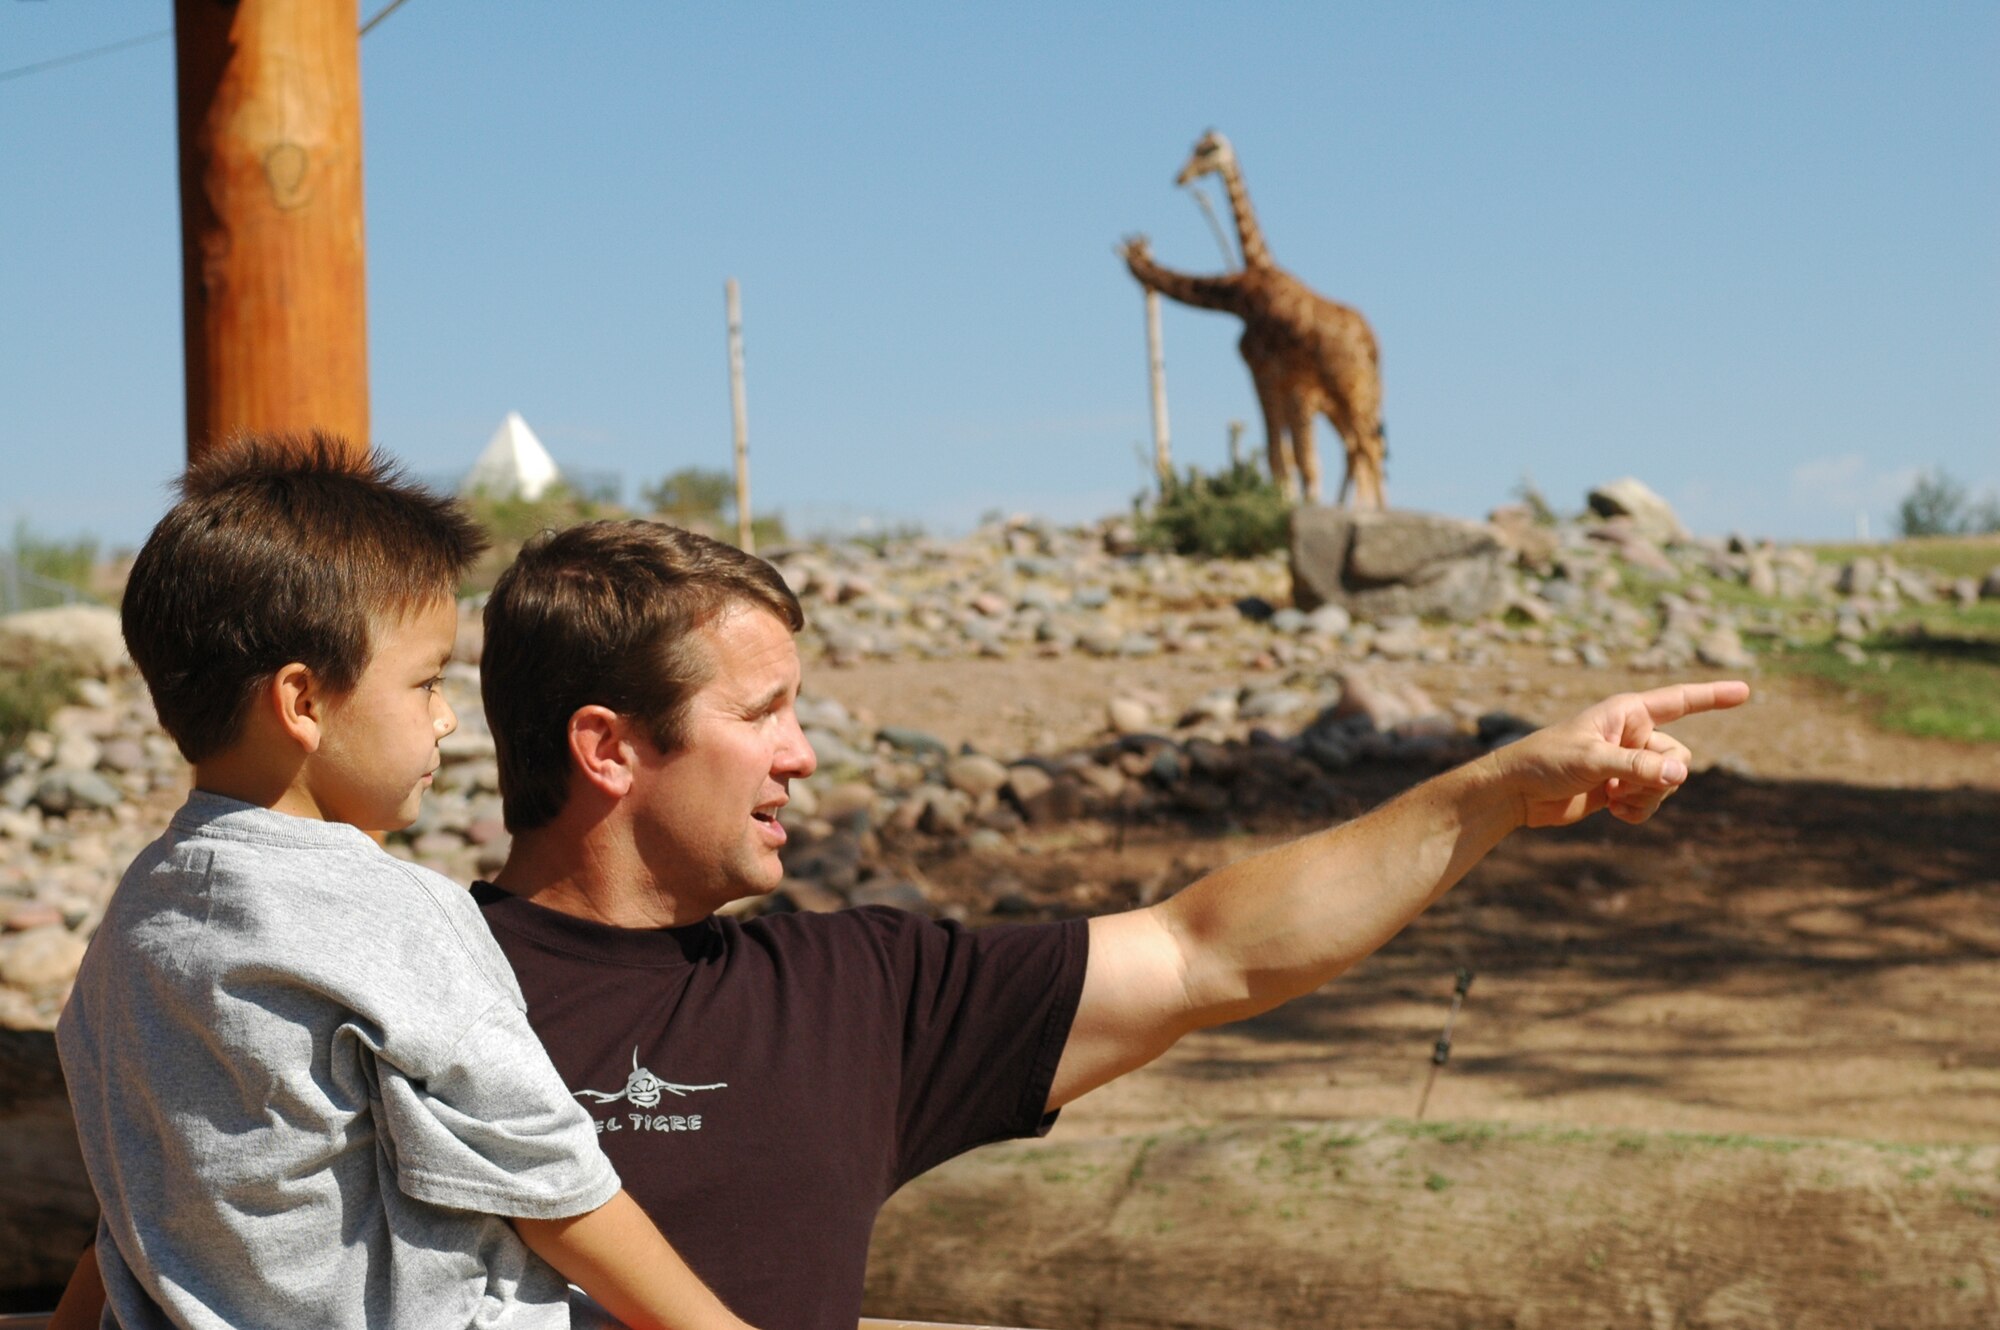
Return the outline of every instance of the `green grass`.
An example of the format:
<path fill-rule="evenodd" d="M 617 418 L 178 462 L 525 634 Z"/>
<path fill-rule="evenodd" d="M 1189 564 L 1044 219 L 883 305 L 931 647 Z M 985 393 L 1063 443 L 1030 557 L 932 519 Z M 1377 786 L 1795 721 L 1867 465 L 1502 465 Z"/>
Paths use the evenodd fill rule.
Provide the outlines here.
<path fill-rule="evenodd" d="M 1836 544 L 1809 547 L 1822 563 L 1841 565 L 1856 557 L 1890 558 L 1902 566 L 1927 568 L 1953 576 L 1983 578 L 1986 573 L 2000 566 L 2000 535 L 1926 537 L 1900 540 L 1891 544 L 1873 545 Z"/>
<path fill-rule="evenodd" d="M 2000 742 L 2000 605 L 1985 603 L 1942 624 L 1934 606 L 1911 618 L 1910 625 L 1872 636 L 1860 644 L 1869 658 L 1860 665 L 1837 654 L 1830 643 L 1767 658 L 1786 672 L 1813 678 L 1857 701 L 1872 721 L 1883 728 L 1917 736 L 1980 743 Z"/>
<path fill-rule="evenodd" d="M 1605 1148 L 1617 1155 L 1639 1154 L 1653 1147 L 1682 1152 L 1697 1149 L 1743 1150 L 1782 1155 L 1802 1150 L 1812 1143 L 1806 1139 L 1731 1133 L 1614 1130 L 1537 1124 L 1435 1121 L 1423 1122 L 1389 1119 L 1381 1121 L 1382 1132 L 1415 1140 L 1432 1139 L 1442 1144 L 1534 1143 Z M 1850 1142 L 1889 1152 L 1935 1156 L 1943 1152 L 1938 1147 L 1915 1147 L 1860 1141 Z"/>

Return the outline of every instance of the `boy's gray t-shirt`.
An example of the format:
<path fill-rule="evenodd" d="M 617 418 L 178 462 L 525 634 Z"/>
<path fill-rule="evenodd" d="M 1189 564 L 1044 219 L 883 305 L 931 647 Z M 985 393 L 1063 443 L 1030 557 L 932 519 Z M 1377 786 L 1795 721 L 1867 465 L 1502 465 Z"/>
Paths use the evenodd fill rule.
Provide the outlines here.
<path fill-rule="evenodd" d="M 566 1327 L 565 1283 L 498 1217 L 562 1218 L 594 1210 L 619 1190 L 588 1115 L 562 1083 L 526 1022 L 520 989 L 466 891 L 444 877 L 394 859 L 354 826 L 301 819 L 198 791 L 127 871 L 90 946 L 58 1029 L 59 1043 L 87 1168 L 103 1209 L 98 1248 L 111 1312 L 121 1327 Z"/>

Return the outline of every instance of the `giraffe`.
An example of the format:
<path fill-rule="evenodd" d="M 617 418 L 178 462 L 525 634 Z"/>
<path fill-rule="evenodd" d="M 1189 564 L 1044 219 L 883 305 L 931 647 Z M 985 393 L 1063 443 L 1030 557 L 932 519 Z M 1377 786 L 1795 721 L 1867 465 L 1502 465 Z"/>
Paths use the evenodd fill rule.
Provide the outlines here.
<path fill-rule="evenodd" d="M 1246 324 L 1238 347 L 1249 369 L 1265 421 L 1270 470 L 1289 500 L 1320 501 L 1320 470 L 1313 439 L 1315 416 L 1325 413 L 1343 440 L 1347 458 L 1339 501 L 1374 510 L 1385 506 L 1383 479 L 1386 446 L 1382 423 L 1378 347 L 1372 331 L 1359 311 L 1321 297 L 1272 261 L 1228 139 L 1212 129 L 1198 142 L 1176 181 L 1183 186 L 1207 174 L 1221 175 L 1237 228 L 1243 263 L 1240 271 L 1216 276 L 1192 276 L 1156 265 L 1145 236 L 1130 237 L 1119 250 L 1133 276 L 1144 286 L 1181 303 L 1233 313 Z"/>

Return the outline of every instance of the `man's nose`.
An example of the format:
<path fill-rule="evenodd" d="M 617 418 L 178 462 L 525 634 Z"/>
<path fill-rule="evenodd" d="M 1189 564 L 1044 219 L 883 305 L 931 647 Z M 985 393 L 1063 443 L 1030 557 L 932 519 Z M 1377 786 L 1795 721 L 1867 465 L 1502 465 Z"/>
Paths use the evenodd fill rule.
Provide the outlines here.
<path fill-rule="evenodd" d="M 817 756 L 795 717 L 789 724 L 787 737 L 777 756 L 777 767 L 786 777 L 802 779 L 811 776 L 817 767 Z"/>

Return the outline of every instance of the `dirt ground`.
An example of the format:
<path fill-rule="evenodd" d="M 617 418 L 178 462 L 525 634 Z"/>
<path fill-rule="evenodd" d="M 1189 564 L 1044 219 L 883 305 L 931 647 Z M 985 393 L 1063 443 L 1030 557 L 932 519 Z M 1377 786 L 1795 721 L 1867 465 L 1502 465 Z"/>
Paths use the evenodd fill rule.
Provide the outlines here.
<path fill-rule="evenodd" d="M 1499 1194 L 1540 1195 L 1560 1168 L 1545 1131 L 1638 1132 L 1646 1139 L 1800 1138 L 1826 1149 L 1932 1151 L 1898 1175 L 1922 1180 L 1975 1145 L 2000 1140 L 2000 750 L 1883 734 L 1840 698 L 1805 682 L 1762 676 L 1752 705 L 1675 727 L 1696 752 L 1696 778 L 1643 828 L 1606 822 L 1514 836 L 1451 895 L 1380 954 L 1316 994 L 1254 1021 L 1192 1036 L 1157 1063 L 1071 1106 L 1048 1148 L 1073 1149 L 1170 1133 L 1269 1130 L 1301 1122 L 1405 1122 L 1414 1116 L 1458 965 L 1476 974 L 1426 1120 L 1498 1125 L 1505 1139 L 1481 1157 L 1482 1190 L 1453 1193 L 1468 1211 Z M 1487 1228 L 1505 1221 L 1437 1226 L 1432 1238 L 1482 1269 L 1482 1302 L 1444 1301 L 1434 1318 L 1353 1317 L 1368 1280 L 1324 1283 L 1321 1312 L 1357 1324 L 1568 1324 L 1561 1307 L 1588 1307 L 1607 1324 L 2000 1324 L 2000 1186 L 1989 1162 L 1954 1183 L 1944 1247 L 1905 1214 L 1922 1196 L 1876 1204 L 1866 1170 L 1824 1163 L 1806 1178 L 1733 1171 L 1726 1151 L 1704 1176 L 1700 1251 L 1784 1253 L 1785 1285 L 1847 1290 L 1820 1309 L 1731 1294 L 1730 1270 L 1638 1242 L 1623 1270 L 1666 1291 L 1653 1302 L 1555 1302 Z M 1002 755 L 1087 742 L 1114 687 L 1153 687 L 1178 702 L 1241 677 L 1211 661 L 1165 658 L 1136 663 L 1011 661 L 812 670 L 807 689 Z M 1310 828 L 1278 811 L 1244 827 L 1158 822 L 1121 829 L 1086 822 L 1046 832 L 1035 853 L 925 865 L 947 893 L 1011 877 L 1033 898 L 1091 912 L 1149 899 L 1231 859 Z M 1665 679 L 1549 667 L 1523 659 L 1475 673 L 1439 664 L 1407 668 L 1434 695 L 1552 722 L 1603 694 Z M 877 1245 L 880 1296 L 923 1304 L 929 1315 L 1040 1315 L 1040 1325 L 1229 1325 L 1204 1315 L 1126 1319 L 1095 1309 L 994 1300 L 956 1311 L 897 1279 L 942 1257 Z M 1625 1158 L 1606 1210 L 1664 1222 L 1687 1187 L 1678 1151 L 1655 1152 L 1659 1168 Z M 1359 811 L 1429 773 L 1376 766 L 1353 773 L 1351 811 Z M 1304 1325 L 1297 1303 L 1239 1301 L 1234 1324 Z M 1281 1282 L 1310 1274 L 1281 1225 L 1262 1233 Z M 1381 1278 L 1421 1289 L 1429 1267 L 1388 1262 Z M 1910 1262 L 1943 1262 L 1910 1286 L 1855 1271 L 1906 1271 Z M 1233 1279 L 1221 1256 L 1212 1270 L 1182 1266 L 1187 1281 Z M 1800 1198 L 1815 1186 L 1832 1198 L 1821 1225 Z M 951 1227 L 928 1216 L 924 1241 L 946 1241 Z M 1833 1213 L 1851 1202 L 1875 1218 L 1851 1224 Z M 1868 1294 L 1907 1312 L 1876 1321 Z M 1421 1218 L 1405 1206 L 1390 1227 Z"/>

